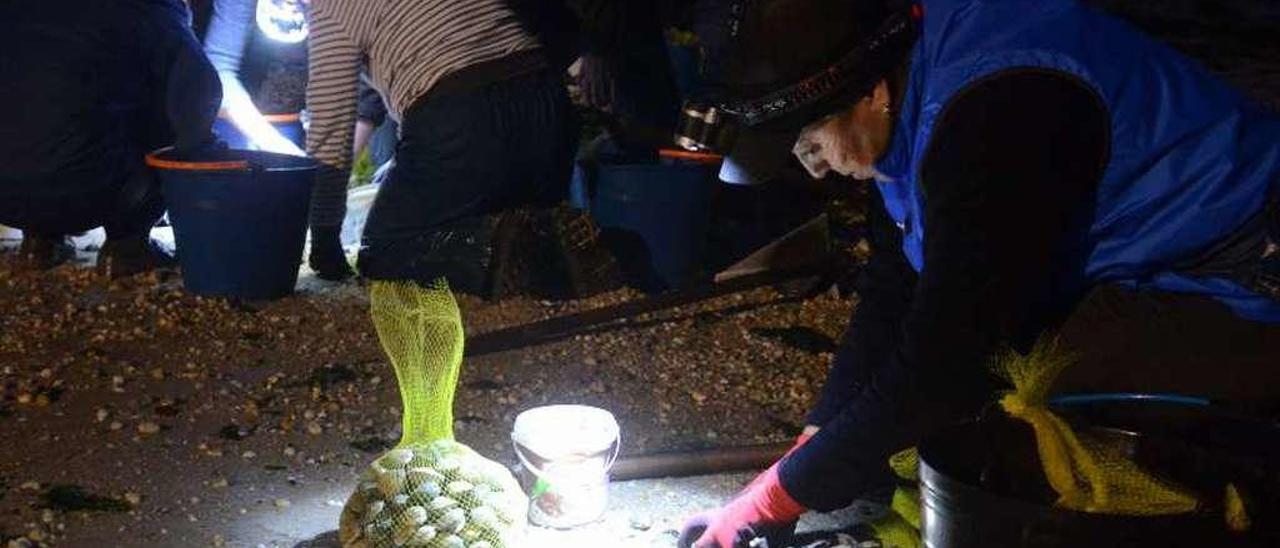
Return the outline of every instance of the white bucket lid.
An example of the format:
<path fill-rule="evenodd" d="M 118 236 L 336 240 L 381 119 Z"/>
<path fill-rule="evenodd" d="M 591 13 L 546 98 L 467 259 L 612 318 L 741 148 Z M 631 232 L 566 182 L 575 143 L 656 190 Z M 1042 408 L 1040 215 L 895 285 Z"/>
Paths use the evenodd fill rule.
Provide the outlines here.
<path fill-rule="evenodd" d="M 517 416 L 514 423 L 512 437 L 515 442 L 543 458 L 552 460 L 570 456 L 588 456 L 608 451 L 620 438 L 620 428 L 613 415 L 604 409 L 582 405 L 551 405 L 526 410 Z"/>

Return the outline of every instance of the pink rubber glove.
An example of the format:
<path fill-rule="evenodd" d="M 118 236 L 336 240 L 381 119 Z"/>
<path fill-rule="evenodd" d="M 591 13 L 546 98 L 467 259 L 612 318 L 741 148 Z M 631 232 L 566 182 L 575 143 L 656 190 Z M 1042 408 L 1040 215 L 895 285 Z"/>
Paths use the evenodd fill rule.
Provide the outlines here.
<path fill-rule="evenodd" d="M 734 548 L 745 545 L 753 537 L 766 535 L 768 531 L 791 529 L 805 509 L 786 492 L 779 480 L 777 463 L 767 470 L 734 499 L 721 508 L 695 516 L 686 522 L 678 542 L 679 547 L 706 548 Z"/>

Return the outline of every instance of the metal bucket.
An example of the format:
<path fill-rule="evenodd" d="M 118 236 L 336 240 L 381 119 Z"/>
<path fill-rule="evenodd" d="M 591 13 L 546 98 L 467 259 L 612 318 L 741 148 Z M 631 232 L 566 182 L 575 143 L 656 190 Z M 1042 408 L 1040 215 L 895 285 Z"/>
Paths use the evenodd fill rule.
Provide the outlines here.
<path fill-rule="evenodd" d="M 523 412 L 516 418 L 512 434 L 513 446 L 522 468 L 521 472 L 530 488 L 529 520 L 535 525 L 561 529 L 577 527 L 600 519 L 607 508 L 608 498 L 609 471 L 616 460 L 620 449 L 620 429 L 612 414 L 602 409 L 579 405 L 554 405 L 531 409 Z"/>

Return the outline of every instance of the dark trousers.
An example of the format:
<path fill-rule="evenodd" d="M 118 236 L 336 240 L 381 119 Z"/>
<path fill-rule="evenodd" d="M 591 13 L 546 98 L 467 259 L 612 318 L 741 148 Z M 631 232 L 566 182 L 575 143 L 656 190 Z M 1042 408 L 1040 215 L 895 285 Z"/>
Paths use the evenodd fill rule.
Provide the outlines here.
<path fill-rule="evenodd" d="M 8 180 L 0 175 L 0 223 L 40 236 L 53 237 L 79 233 L 102 226 L 110 239 L 115 240 L 146 236 L 164 212 L 164 206 L 158 181 L 153 172 L 145 166 L 140 154 L 116 165 L 47 176 L 36 179 Z"/>
<path fill-rule="evenodd" d="M 522 206 L 552 204 L 566 197 L 572 160 L 576 147 L 576 126 L 571 121 L 570 107 L 561 77 L 544 65 L 518 76 L 482 83 L 473 80 L 493 74 L 492 67 L 459 75 L 438 85 L 431 93 L 417 101 L 404 116 L 394 165 L 380 188 L 366 224 L 358 265 L 363 276 L 372 279 L 410 280 L 425 283 L 447 274 L 459 263 L 477 263 L 478 244 L 473 236 L 484 216 Z M 460 280 L 450 280 L 457 289 Z"/>

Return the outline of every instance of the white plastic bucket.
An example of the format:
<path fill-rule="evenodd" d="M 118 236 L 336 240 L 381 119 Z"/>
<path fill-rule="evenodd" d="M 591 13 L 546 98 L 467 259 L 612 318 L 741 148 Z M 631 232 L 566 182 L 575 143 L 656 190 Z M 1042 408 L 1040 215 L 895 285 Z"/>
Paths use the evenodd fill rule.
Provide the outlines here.
<path fill-rule="evenodd" d="M 564 529 L 591 523 L 601 518 L 607 508 L 609 472 L 620 451 L 620 429 L 613 415 L 606 410 L 582 405 L 555 405 L 529 409 L 516 417 L 512 434 L 513 446 L 524 470 L 532 476 L 529 518 L 534 525 Z"/>

